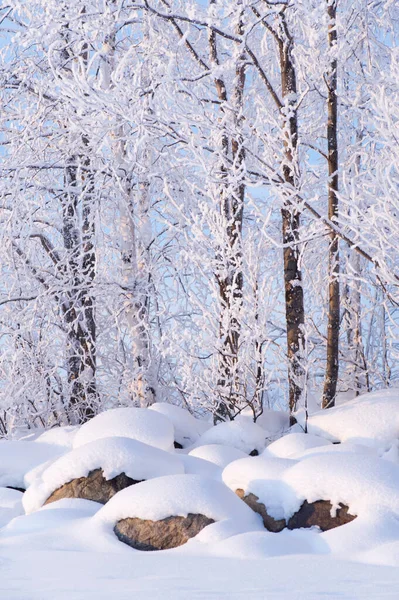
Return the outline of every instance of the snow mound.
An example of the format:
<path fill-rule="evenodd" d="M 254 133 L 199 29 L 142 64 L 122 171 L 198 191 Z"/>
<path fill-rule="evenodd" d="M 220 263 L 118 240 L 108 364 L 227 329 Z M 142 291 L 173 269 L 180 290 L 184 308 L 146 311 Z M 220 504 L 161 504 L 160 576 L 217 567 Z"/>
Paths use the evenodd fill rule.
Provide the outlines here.
<path fill-rule="evenodd" d="M 293 458 L 307 450 L 323 446 L 331 445 L 331 442 L 316 435 L 301 433 L 289 433 L 274 442 L 267 447 L 266 453 L 271 454 L 277 457 L 286 458 Z"/>
<path fill-rule="evenodd" d="M 186 517 L 189 513 L 196 514 L 201 514 L 216 521 L 231 519 L 241 520 L 250 524 L 258 523 L 259 519 L 238 497 L 221 482 L 195 475 L 172 475 L 142 482 L 118 492 L 94 517 L 105 524 L 113 526 L 120 520 L 128 517 L 156 521 L 172 516 L 181 516 Z"/>
<path fill-rule="evenodd" d="M 57 458 L 66 450 L 51 444 L 23 441 L 11 441 L 5 440 L 0 442 L 0 486 L 8 487 L 6 486 L 24 488 L 24 478 L 26 473 L 41 464 Z"/>
<path fill-rule="evenodd" d="M 16 490 L 0 487 L 0 528 L 7 524 L 12 519 L 23 514 L 22 499 L 22 493 Z"/>
<path fill-rule="evenodd" d="M 163 402 L 158 402 L 151 405 L 149 409 L 168 417 L 171 422 L 173 423 L 175 432 L 175 441 L 177 442 L 184 448 L 195 443 L 202 434 L 211 427 L 211 424 L 196 418 L 186 410 L 178 406 Z"/>
<path fill-rule="evenodd" d="M 73 441 L 75 436 L 79 429 L 79 427 L 75 426 L 65 426 L 63 427 L 55 427 L 45 431 L 37 437 L 34 441 L 36 443 L 43 443 L 52 444 L 63 447 L 70 450 L 73 446 Z"/>
<path fill-rule="evenodd" d="M 317 412 L 309 417 L 307 426 L 310 433 L 326 437 L 333 441 L 345 441 L 350 440 L 371 445 L 387 446 L 399 437 L 399 389 L 390 389 L 364 394 L 333 408 Z M 299 414 L 297 420 L 303 420 L 303 415 Z"/>
<path fill-rule="evenodd" d="M 290 427 L 290 420 L 289 413 L 275 410 L 264 409 L 261 415 L 257 418 L 256 423 L 259 426 L 265 431 L 267 439 L 273 441 L 283 435 Z"/>
<path fill-rule="evenodd" d="M 226 446 L 230 446 L 248 454 L 255 450 L 259 453 L 264 450 L 266 443 L 266 436 L 264 430 L 259 426 L 254 423 L 248 418 L 237 421 L 226 422 L 220 423 L 206 431 L 199 439 L 195 445 L 196 447 L 214 444 L 218 444 Z"/>
<path fill-rule="evenodd" d="M 221 480 L 222 469 L 214 463 L 202 459 L 195 456 L 183 454 L 178 454 L 179 458 L 182 462 L 184 466 L 185 474 L 193 474 L 202 476 L 218 480 Z"/>
<path fill-rule="evenodd" d="M 105 479 L 109 480 L 124 472 L 130 478 L 139 481 L 167 475 L 184 473 L 184 465 L 178 456 L 129 438 L 114 437 L 95 440 L 75 449 L 56 460 L 33 481 L 24 495 L 23 502 L 26 513 L 28 514 L 39 509 L 53 492 L 64 484 L 76 478 L 85 477 L 92 471 L 101 468 Z"/>
<path fill-rule="evenodd" d="M 246 532 L 229 538 L 213 545 L 212 553 L 219 556 L 256 559 L 261 558 L 294 554 L 313 554 L 328 553 L 328 547 L 317 532 L 309 530 L 304 529 L 294 531 L 284 530 L 278 534 L 265 531 Z"/>
<path fill-rule="evenodd" d="M 341 503 L 348 505 L 350 514 L 356 515 L 365 514 L 384 508 L 399 515 L 399 466 L 388 461 L 365 454 L 348 453 L 326 454 L 314 456 L 301 460 L 283 473 L 281 478 L 297 495 L 301 501 L 306 500 L 310 502 L 322 499 L 331 501 L 333 507 Z"/>
<path fill-rule="evenodd" d="M 300 508 L 300 503 L 294 491 L 286 484 L 282 480 L 283 473 L 294 465 L 295 461 L 286 458 L 268 457 L 263 455 L 255 457 L 249 457 L 232 462 L 225 468 L 222 474 L 222 481 L 233 491 L 242 489 L 245 495 L 254 494 L 265 506 L 269 515 L 275 519 L 287 519 Z"/>
<path fill-rule="evenodd" d="M 81 426 L 74 439 L 73 447 L 77 448 L 89 442 L 114 436 L 131 438 L 152 446 L 168 451 L 173 450 L 174 434 L 174 430 L 173 425 L 169 419 L 160 413 L 143 408 L 128 407 L 130 408 L 118 408 L 109 410 L 100 414 Z"/>
<path fill-rule="evenodd" d="M 210 462 L 222 468 L 226 466 L 230 463 L 241 458 L 245 458 L 248 456 L 244 452 L 233 447 L 225 446 L 218 444 L 209 444 L 211 445 L 200 446 L 190 451 L 189 456 L 196 457 Z"/>

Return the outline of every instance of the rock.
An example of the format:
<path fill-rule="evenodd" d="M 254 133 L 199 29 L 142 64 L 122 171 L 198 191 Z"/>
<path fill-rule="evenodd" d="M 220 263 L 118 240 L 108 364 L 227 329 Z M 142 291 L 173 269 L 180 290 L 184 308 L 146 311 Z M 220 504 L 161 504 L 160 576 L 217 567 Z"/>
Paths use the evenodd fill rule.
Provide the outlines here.
<path fill-rule="evenodd" d="M 85 477 L 76 478 L 65 484 L 53 492 L 45 502 L 47 504 L 65 498 L 80 498 L 94 501 L 99 503 L 104 504 L 113 496 L 118 492 L 123 489 L 139 482 L 128 477 L 124 472 L 109 480 L 105 480 L 102 469 L 97 469 L 92 471 Z"/>
<path fill-rule="evenodd" d="M 313 526 L 318 526 L 323 532 L 348 523 L 357 517 L 348 513 L 349 507 L 341 503 L 336 511 L 335 516 L 331 516 L 332 505 L 329 501 L 321 500 L 310 503 L 306 501 L 302 504 L 298 512 L 293 515 L 287 522 L 283 519 L 275 519 L 269 515 L 264 504 L 260 502 L 258 497 L 252 493 L 246 495 L 242 489 L 237 489 L 236 494 L 255 512 L 261 515 L 265 528 L 269 531 L 276 533 L 281 531 L 286 527 L 291 530 L 302 528 L 309 528 Z"/>
<path fill-rule="evenodd" d="M 306 500 L 302 505 L 298 512 L 293 515 L 289 520 L 287 525 L 288 529 L 308 528 L 314 526 L 318 526 L 323 532 L 348 523 L 357 517 L 348 513 L 349 507 L 340 503 L 334 517 L 331 516 L 332 504 L 328 501 L 324 500 L 320 500 L 309 504 Z"/>
<path fill-rule="evenodd" d="M 259 498 L 255 494 L 251 493 L 246 495 L 242 489 L 237 489 L 236 494 L 255 512 L 261 515 L 265 527 L 268 531 L 276 533 L 282 531 L 286 527 L 286 523 L 285 519 L 279 519 L 277 520 L 270 516 L 267 512 L 265 505 L 259 501 Z"/>
<path fill-rule="evenodd" d="M 128 518 L 120 520 L 116 525 L 114 530 L 119 540 L 138 550 L 147 551 L 162 550 L 174 548 L 185 544 L 189 539 L 194 537 L 204 528 L 215 521 L 201 514 L 193 514 L 189 513 L 187 517 L 175 516 L 168 517 L 159 521 L 144 520 L 137 518 Z"/>

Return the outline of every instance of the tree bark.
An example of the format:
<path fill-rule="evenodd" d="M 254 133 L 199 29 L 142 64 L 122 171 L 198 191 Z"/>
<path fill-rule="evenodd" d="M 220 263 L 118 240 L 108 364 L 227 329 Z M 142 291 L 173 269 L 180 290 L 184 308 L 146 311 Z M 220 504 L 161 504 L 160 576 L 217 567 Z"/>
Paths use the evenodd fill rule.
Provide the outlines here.
<path fill-rule="evenodd" d="M 327 75 L 327 109 L 328 113 L 327 130 L 328 158 L 328 218 L 333 222 L 337 221 L 339 205 L 338 200 L 339 179 L 338 174 L 339 161 L 338 156 L 338 113 L 337 90 L 337 60 L 336 55 L 337 37 L 336 20 L 337 0 L 327 0 L 327 13 L 329 18 L 328 31 L 328 45 L 330 53 L 330 60 L 329 71 Z M 340 288 L 339 275 L 340 271 L 339 256 L 339 238 L 334 231 L 329 234 L 330 239 L 329 256 L 328 315 L 327 342 L 327 360 L 322 402 L 322 408 L 328 408 L 334 406 L 337 387 L 339 368 L 340 301 Z"/>

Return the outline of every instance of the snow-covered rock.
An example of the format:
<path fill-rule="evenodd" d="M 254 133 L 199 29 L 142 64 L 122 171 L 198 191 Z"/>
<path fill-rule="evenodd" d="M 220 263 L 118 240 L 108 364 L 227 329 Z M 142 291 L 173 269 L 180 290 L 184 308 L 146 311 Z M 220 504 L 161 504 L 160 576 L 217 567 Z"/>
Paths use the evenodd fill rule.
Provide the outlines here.
<path fill-rule="evenodd" d="M 219 444 L 211 444 L 209 445 L 199 446 L 189 452 L 189 456 L 196 457 L 210 462 L 222 468 L 226 466 L 230 463 L 241 458 L 246 458 L 248 454 L 234 447 L 226 446 Z"/>
<path fill-rule="evenodd" d="M 257 523 L 258 519 L 248 507 L 230 490 L 222 483 L 206 477 L 187 475 L 174 475 L 148 480 L 123 490 L 117 494 L 98 512 L 94 518 L 113 528 L 118 521 L 130 517 L 134 517 L 145 520 L 158 521 L 171 516 L 180 516 L 185 517 L 189 514 L 201 514 L 215 521 L 230 519 L 242 520 L 250 524 Z"/>
<path fill-rule="evenodd" d="M 42 464 L 55 459 L 65 452 L 65 448 L 45 443 L 38 443 L 27 441 L 11 441 L 5 440 L 0 442 L 0 486 L 8 486 L 22 488 L 24 489 L 25 485 L 24 480 L 25 474 L 34 468 Z"/>
<path fill-rule="evenodd" d="M 309 433 L 325 437 L 333 441 L 351 441 L 381 447 L 388 449 L 394 440 L 399 439 L 399 389 L 389 389 L 365 394 L 330 409 L 317 412 L 309 417 L 307 425 Z M 304 421 L 304 414 L 298 414 L 298 420 Z"/>
<path fill-rule="evenodd" d="M 100 469 L 105 480 L 110 480 L 123 473 L 132 480 L 139 481 L 172 474 L 184 473 L 184 465 L 177 455 L 172 454 L 130 438 L 113 437 L 99 439 L 79 447 L 64 455 L 54 462 L 38 477 L 34 479 L 24 496 L 24 505 L 26 513 L 30 513 L 40 508 L 53 492 L 65 484 L 79 478 L 86 477 L 95 470 Z"/>
<path fill-rule="evenodd" d="M 79 429 L 79 426 L 65 426 L 63 427 L 54 427 L 50 429 L 44 431 L 33 441 L 36 443 L 43 443 L 52 444 L 56 446 L 59 446 L 68 450 L 73 447 L 73 440 Z"/>
<path fill-rule="evenodd" d="M 307 450 L 323 446 L 327 446 L 332 445 L 330 441 L 318 436 L 310 434 L 301 433 L 297 433 L 290 433 L 271 443 L 267 448 L 265 452 L 266 455 L 272 454 L 271 455 L 282 458 L 294 458 Z"/>
<path fill-rule="evenodd" d="M 193 474 L 218 480 L 221 480 L 222 469 L 214 463 L 195 456 L 183 454 L 179 454 L 179 458 L 182 462 L 184 466 L 185 474 Z"/>
<path fill-rule="evenodd" d="M 214 444 L 218 444 L 235 448 L 247 454 L 255 451 L 259 453 L 263 451 L 266 445 L 266 437 L 265 432 L 260 426 L 255 424 L 248 418 L 242 419 L 237 421 L 225 422 L 220 423 L 214 426 L 204 433 L 195 444 L 196 447 Z"/>
<path fill-rule="evenodd" d="M 289 413 L 276 410 L 264 409 L 261 415 L 257 418 L 256 422 L 265 432 L 267 440 L 271 442 L 280 437 L 290 428 L 290 420 Z"/>
<path fill-rule="evenodd" d="M 157 448 L 168 451 L 173 450 L 174 436 L 174 428 L 172 423 L 167 417 L 160 413 L 143 408 L 128 407 L 112 409 L 99 414 L 89 421 L 81 426 L 74 439 L 73 447 L 77 448 L 89 442 L 100 439 L 114 436 L 131 438 Z"/>
<path fill-rule="evenodd" d="M 212 426 L 210 423 L 196 418 L 188 411 L 178 406 L 163 402 L 156 402 L 149 407 L 150 410 L 155 411 L 166 416 L 174 424 L 175 437 L 175 441 L 184 448 L 190 446 L 195 443 L 202 434 Z"/>

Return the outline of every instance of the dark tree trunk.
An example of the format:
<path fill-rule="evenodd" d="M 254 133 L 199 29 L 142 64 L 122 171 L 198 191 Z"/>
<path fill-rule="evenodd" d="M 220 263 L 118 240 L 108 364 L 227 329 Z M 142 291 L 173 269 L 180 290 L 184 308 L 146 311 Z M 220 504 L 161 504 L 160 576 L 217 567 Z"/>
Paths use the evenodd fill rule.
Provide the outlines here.
<path fill-rule="evenodd" d="M 329 176 L 328 187 L 328 218 L 335 223 L 338 216 L 338 165 L 338 132 L 337 121 L 338 117 L 337 104 L 337 60 L 335 56 L 337 40 L 336 19 L 337 1 L 327 1 L 327 13 L 329 18 L 328 31 L 328 45 L 332 56 L 327 77 L 327 108 L 328 112 L 327 131 L 328 155 L 328 172 Z M 340 300 L 340 291 L 339 274 L 340 270 L 339 259 L 339 239 L 335 232 L 330 232 L 329 263 L 328 312 L 327 347 L 327 361 L 322 403 L 323 408 L 328 408 L 334 406 L 337 386 L 339 367 Z"/>
<path fill-rule="evenodd" d="M 286 203 L 282 210 L 282 227 L 283 243 L 285 302 L 287 338 L 287 351 L 289 363 L 288 373 L 289 389 L 289 403 L 290 413 L 295 411 L 301 397 L 303 382 L 303 369 L 300 358 L 303 346 L 303 333 L 302 328 L 305 317 L 302 278 L 299 262 L 299 245 L 300 213 L 290 199 L 288 191 Z M 298 123 L 297 119 L 296 96 L 297 89 L 295 67 L 292 54 L 293 42 L 288 30 L 284 15 L 282 12 L 278 40 L 280 58 L 281 80 L 283 103 L 282 112 L 284 119 L 284 154 L 283 177 L 291 190 L 297 189 L 296 157 L 298 142 Z"/>

